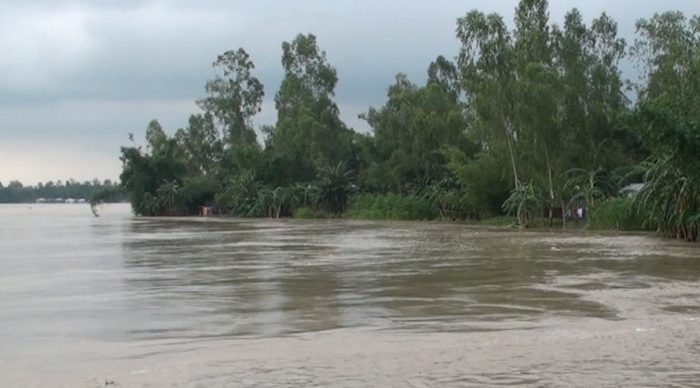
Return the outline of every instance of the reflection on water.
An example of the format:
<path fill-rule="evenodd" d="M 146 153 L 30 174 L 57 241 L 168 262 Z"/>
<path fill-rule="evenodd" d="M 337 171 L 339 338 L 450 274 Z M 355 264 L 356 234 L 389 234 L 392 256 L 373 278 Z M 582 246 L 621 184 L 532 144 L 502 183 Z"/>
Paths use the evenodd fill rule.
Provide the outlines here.
<path fill-rule="evenodd" d="M 54 205 L 0 207 L 0 338 L 0 371 L 11 385 L 92 386 L 110 380 L 121 386 L 298 385 L 503 385 L 508 384 L 608 386 L 689 384 L 700 381 L 700 270 L 698 245 L 658 239 L 652 235 L 593 233 L 581 231 L 523 231 L 437 223 L 389 223 L 324 220 L 141 219 L 131 217 L 124 206 L 110 206 L 99 219 L 92 217 L 87 207 Z"/>

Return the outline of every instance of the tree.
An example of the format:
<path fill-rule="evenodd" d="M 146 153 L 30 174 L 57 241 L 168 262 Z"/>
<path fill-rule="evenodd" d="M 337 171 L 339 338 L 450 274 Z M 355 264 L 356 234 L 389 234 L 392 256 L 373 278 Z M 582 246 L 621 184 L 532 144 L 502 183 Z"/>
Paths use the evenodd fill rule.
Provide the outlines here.
<path fill-rule="evenodd" d="M 458 101 L 461 93 L 461 88 L 458 70 L 454 63 L 440 55 L 428 66 L 428 79 L 427 84 L 438 84 L 444 91 L 450 95 L 455 102 Z"/>
<path fill-rule="evenodd" d="M 483 129 L 485 134 L 483 138 L 486 142 L 501 141 L 506 144 L 512 173 L 513 184 L 516 188 L 520 185 L 518 161 L 515 142 L 518 135 L 515 126 L 515 114 L 516 104 L 514 87 L 516 79 L 512 38 L 501 16 L 497 14 L 486 15 L 478 11 L 471 11 L 464 17 L 457 20 L 457 36 L 462 44 L 458 60 L 463 88 L 466 93 L 470 106 L 475 112 L 478 126 Z"/>
<path fill-rule="evenodd" d="M 626 43 L 624 39 L 617 37 L 617 24 L 605 14 L 594 20 L 590 29 L 583 22 L 580 12 L 574 9 L 565 16 L 564 30 L 555 30 L 555 54 L 558 71 L 561 75 L 562 106 L 562 137 L 571 150 L 566 156 L 570 166 L 591 170 L 601 167 L 611 169 L 628 162 L 623 148 L 619 143 L 624 141 L 626 135 L 622 127 L 621 120 L 626 112 L 628 102 L 624 94 L 623 83 L 618 66 L 620 60 L 624 58 Z"/>
<path fill-rule="evenodd" d="M 362 116 L 370 125 L 374 131 L 375 159 L 379 161 L 376 173 L 380 174 L 379 180 L 383 182 L 382 189 L 386 191 L 406 192 L 409 186 L 423 182 L 438 182 L 447 175 L 445 154 L 441 151 L 448 147 L 456 147 L 467 152 L 472 152 L 473 146 L 466 137 L 467 123 L 464 113 L 464 108 L 458 98 L 458 92 L 453 65 L 440 56 L 429 68 L 428 83 L 422 87 L 418 87 L 410 82 L 404 74 L 397 74 L 395 83 L 388 90 L 388 99 L 384 106 L 378 109 L 372 108 Z"/>
<path fill-rule="evenodd" d="M 146 130 L 146 138 L 148 145 L 150 151 L 154 153 L 161 152 L 163 148 L 167 142 L 167 136 L 163 130 L 161 126 L 157 120 L 153 119 L 149 123 Z"/>
<path fill-rule="evenodd" d="M 651 223 L 655 221 L 665 236 L 694 241 L 700 236 L 700 156 L 700 16 L 688 20 L 680 13 L 668 12 L 637 23 L 637 28 L 641 37 L 635 43 L 634 52 L 646 72 L 647 86 L 642 89 L 637 109 L 637 127 L 643 143 L 650 151 L 649 159 L 642 165 L 645 171 L 645 184 L 638 198 L 638 206 L 650 212 Z"/>
<path fill-rule="evenodd" d="M 575 168 L 568 170 L 565 174 L 566 180 L 564 184 L 564 191 L 569 194 L 568 208 L 575 202 L 582 200 L 587 207 L 594 207 L 596 200 L 603 198 L 615 192 L 615 185 L 611 175 L 608 171 L 601 168 L 589 171 L 581 168 Z"/>
<path fill-rule="evenodd" d="M 135 213 L 148 216 L 178 213 L 172 206 L 176 203 L 169 200 L 159 200 L 159 195 L 164 195 L 167 191 L 159 191 L 163 184 L 168 184 L 170 188 L 179 186 L 186 174 L 187 168 L 176 140 L 168 137 L 157 122 L 154 120 L 149 123 L 146 133 L 149 144 L 149 151 L 143 152 L 139 147 L 121 147 L 121 158 L 123 166 L 120 176 L 122 186 L 130 194 L 132 207 Z M 174 190 L 167 190 L 169 196 Z"/>
<path fill-rule="evenodd" d="M 522 227 L 529 227 L 535 214 L 542 204 L 542 196 L 536 186 L 531 181 L 518 187 L 512 191 L 511 194 L 503 204 L 503 209 L 509 214 L 515 214 L 518 224 Z"/>
<path fill-rule="evenodd" d="M 282 62 L 285 75 L 275 99 L 278 116 L 277 124 L 268 134 L 266 152 L 271 162 L 274 175 L 271 179 L 275 184 L 287 184 L 297 181 L 309 181 L 314 179 L 319 166 L 329 164 L 334 165 L 341 161 L 352 162 L 352 131 L 346 128 L 340 119 L 338 108 L 333 101 L 334 89 L 338 79 L 336 71 L 327 61 L 325 52 L 318 47 L 315 36 L 311 34 L 305 35 L 300 34 L 291 42 L 284 42 L 282 46 L 283 51 Z"/>
<path fill-rule="evenodd" d="M 215 127 L 213 117 L 208 111 L 203 115 L 201 114 L 191 115 L 189 119 L 189 125 L 184 129 L 179 129 L 175 135 L 175 139 L 183 154 L 188 164 L 188 169 L 191 174 L 208 176 L 217 174 L 223 157 L 223 144 Z"/>
<path fill-rule="evenodd" d="M 162 210 L 158 212 L 169 216 L 178 215 L 181 211 L 179 204 L 179 185 L 174 181 L 165 181 L 156 189 L 158 207 Z"/>
<path fill-rule="evenodd" d="M 621 146 L 628 138 L 620 123 L 627 110 L 618 63 L 625 53 L 625 41 L 617 37 L 617 24 L 605 14 L 594 20 L 590 29 L 583 24 L 580 13 L 574 9 L 566 15 L 563 29 L 549 25 L 548 2 L 544 0 L 521 0 L 515 11 L 515 29 L 508 31 L 499 15 L 485 15 L 475 10 L 458 20 L 457 36 L 462 43 L 459 62 L 463 83 L 470 109 L 474 112 L 478 137 L 484 152 L 495 152 L 496 157 L 501 158 L 499 151 L 505 149 L 509 159 L 515 193 L 521 181 L 526 179 L 537 187 L 546 187 L 550 223 L 557 201 L 564 209 L 564 198 L 561 193 L 565 178 L 562 173 L 575 167 L 587 170 L 616 168 L 628 162 Z"/>
<path fill-rule="evenodd" d="M 516 107 L 516 119 L 521 135 L 518 140 L 521 158 L 532 170 L 527 173 L 540 185 L 548 187 L 547 203 L 548 215 L 551 224 L 556 199 L 559 193 L 559 187 L 555 187 L 555 181 L 559 174 L 562 140 L 559 124 L 560 79 L 559 75 L 553 65 L 553 38 L 549 26 L 548 2 L 544 0 L 522 0 L 516 9 L 514 34 L 515 40 L 513 57 L 517 71 L 516 96 L 518 103 Z"/>
<path fill-rule="evenodd" d="M 345 163 L 341 161 L 334 166 L 327 165 L 322 167 L 319 171 L 319 176 L 320 200 L 324 202 L 330 212 L 335 214 L 339 214 L 345 211 L 348 199 L 352 191 L 353 171 L 348 169 Z"/>
<path fill-rule="evenodd" d="M 446 151 L 448 162 L 447 166 L 451 174 L 459 183 L 464 204 L 465 216 L 481 219 L 501 213 L 503 203 L 508 197 L 511 190 L 509 184 L 508 164 L 502 163 L 502 159 L 496 158 L 497 152 L 480 152 L 472 157 L 457 148 L 451 147 Z"/>
<path fill-rule="evenodd" d="M 214 79 L 208 81 L 205 88 L 208 96 L 198 101 L 199 106 L 212 115 L 223 129 L 224 140 L 230 147 L 234 145 L 250 145 L 256 143 L 256 134 L 252 127 L 252 118 L 260 111 L 264 94 L 263 84 L 251 74 L 255 66 L 244 49 L 240 48 L 235 51 L 228 51 L 218 56 L 212 66 L 219 72 Z"/>

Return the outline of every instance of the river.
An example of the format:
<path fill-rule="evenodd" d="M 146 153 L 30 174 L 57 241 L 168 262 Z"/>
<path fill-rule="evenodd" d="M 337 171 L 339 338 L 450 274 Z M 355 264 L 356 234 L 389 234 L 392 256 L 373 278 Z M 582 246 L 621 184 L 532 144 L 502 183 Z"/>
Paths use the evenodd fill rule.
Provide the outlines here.
<path fill-rule="evenodd" d="M 661 239 L 652 234 L 597 233 L 580 230 L 517 230 L 448 223 L 374 222 L 337 220 L 251 220 L 203 218 L 133 218 L 127 205 L 107 205 L 96 219 L 87 205 L 0 205 L 0 385 L 9 387 L 270 386 L 415 386 L 688 386 L 700 383 L 700 245 Z"/>

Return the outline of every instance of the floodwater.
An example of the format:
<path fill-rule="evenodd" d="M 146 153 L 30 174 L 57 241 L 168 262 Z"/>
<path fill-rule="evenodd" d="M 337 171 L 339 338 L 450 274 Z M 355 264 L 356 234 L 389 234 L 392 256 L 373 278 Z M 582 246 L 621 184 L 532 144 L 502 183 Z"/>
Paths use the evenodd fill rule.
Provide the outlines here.
<path fill-rule="evenodd" d="M 131 216 L 127 205 L 108 205 L 96 219 L 86 205 L 0 205 L 0 387 L 270 386 L 413 386 L 700 386 L 700 245 L 660 239 L 652 234 L 591 233 L 582 230 L 526 231 L 446 223 L 368 222 L 333 220 L 144 219 Z"/>

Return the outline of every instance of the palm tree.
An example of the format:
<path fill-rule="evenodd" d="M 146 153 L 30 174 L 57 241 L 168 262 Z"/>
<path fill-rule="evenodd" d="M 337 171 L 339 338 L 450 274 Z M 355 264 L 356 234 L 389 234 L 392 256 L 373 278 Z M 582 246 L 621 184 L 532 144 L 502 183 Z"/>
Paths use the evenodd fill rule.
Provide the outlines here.
<path fill-rule="evenodd" d="M 318 185 L 310 183 L 295 183 L 289 188 L 290 194 L 289 204 L 292 209 L 303 207 L 315 208 L 319 201 L 320 192 Z"/>
<path fill-rule="evenodd" d="M 286 209 L 289 210 L 290 208 L 290 203 L 292 199 L 292 190 L 287 187 L 276 187 L 272 192 L 271 201 L 271 205 L 270 203 L 272 209 L 271 214 L 274 218 L 278 218 L 282 215 L 282 211 Z"/>
<path fill-rule="evenodd" d="M 327 165 L 320 168 L 318 175 L 320 183 L 320 198 L 327 206 L 329 211 L 333 213 L 340 213 L 344 211 L 350 194 L 353 189 L 352 183 L 353 179 L 353 171 L 347 168 L 345 162 L 342 161 L 334 166 Z"/>
<path fill-rule="evenodd" d="M 526 184 L 521 183 L 518 187 L 511 191 L 511 194 L 502 205 L 503 209 L 509 214 L 515 214 L 517 219 L 518 224 L 522 227 L 527 227 L 529 226 L 533 216 L 541 207 L 543 203 L 543 198 L 540 190 L 531 181 Z"/>
<path fill-rule="evenodd" d="M 683 173 L 674 163 L 671 157 L 665 157 L 645 162 L 641 165 L 646 171 L 644 178 L 645 183 L 642 189 L 635 199 L 638 209 L 645 209 L 649 211 L 650 217 L 648 221 L 652 223 L 656 222 L 660 230 L 666 237 L 682 239 L 695 242 L 700 234 L 700 181 L 696 178 Z"/>
<path fill-rule="evenodd" d="M 156 190 L 157 196 L 157 201 L 159 206 L 165 214 L 170 215 L 176 215 L 179 211 L 176 206 L 178 200 L 179 188 L 176 182 L 174 181 L 166 181 Z"/>
<path fill-rule="evenodd" d="M 606 171 L 601 168 L 591 170 L 587 170 L 580 168 L 573 168 L 564 173 L 566 180 L 564 184 L 564 192 L 569 194 L 569 200 L 567 206 L 569 208 L 575 203 L 583 201 L 586 207 L 590 208 L 595 206 L 595 201 L 602 198 L 615 191 L 615 185 L 610 175 Z"/>
<path fill-rule="evenodd" d="M 272 218 L 274 214 L 273 197 L 273 192 L 268 186 L 263 186 L 258 189 L 254 198 L 251 198 L 250 206 L 247 212 L 246 216 L 264 217 L 265 216 Z"/>

